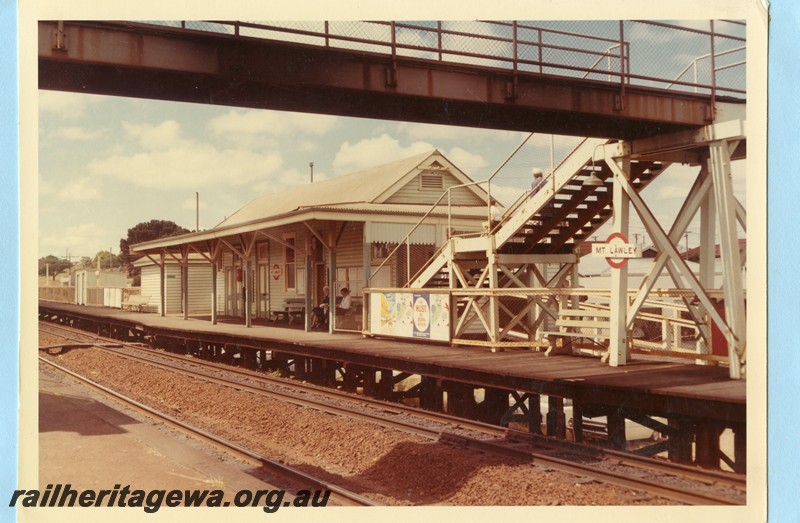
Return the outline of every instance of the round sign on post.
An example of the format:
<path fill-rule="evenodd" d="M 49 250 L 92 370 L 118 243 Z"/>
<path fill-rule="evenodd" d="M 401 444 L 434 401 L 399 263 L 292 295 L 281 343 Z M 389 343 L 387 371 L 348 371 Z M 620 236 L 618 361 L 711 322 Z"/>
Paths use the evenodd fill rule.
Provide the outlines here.
<path fill-rule="evenodd" d="M 281 274 L 281 270 L 280 265 L 276 264 L 274 264 L 270 271 L 270 274 L 274 280 L 278 280 L 280 278 Z"/>
<path fill-rule="evenodd" d="M 606 243 L 600 243 L 592 245 L 592 254 L 595 256 L 604 257 L 609 265 L 614 268 L 620 268 L 626 265 L 629 258 L 638 258 L 642 256 L 640 245 L 629 243 L 627 237 L 620 233 L 613 233 L 607 237 Z"/>

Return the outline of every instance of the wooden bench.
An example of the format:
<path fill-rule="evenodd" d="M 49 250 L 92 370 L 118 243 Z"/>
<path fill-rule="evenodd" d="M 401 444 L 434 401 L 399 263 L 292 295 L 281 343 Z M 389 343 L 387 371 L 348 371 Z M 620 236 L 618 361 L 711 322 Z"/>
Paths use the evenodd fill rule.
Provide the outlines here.
<path fill-rule="evenodd" d="M 341 300 L 340 296 L 336 301 L 337 305 L 336 310 L 336 321 L 335 326 L 340 329 L 351 330 L 359 330 L 363 311 L 363 302 L 361 298 L 353 297 L 350 308 L 345 311 L 337 306 Z"/>
<path fill-rule="evenodd" d="M 559 312 L 555 325 L 560 330 L 551 332 L 543 332 L 542 334 L 547 336 L 550 341 L 550 347 L 545 354 L 556 353 L 571 353 L 576 350 L 581 351 L 587 351 L 594 355 L 605 355 L 608 347 L 602 343 L 610 337 L 610 311 L 601 309 L 575 309 L 561 308 Z M 590 343 L 580 343 L 580 339 L 587 339 Z M 567 341 L 568 337 L 576 341 Z"/>
<path fill-rule="evenodd" d="M 122 303 L 122 310 L 128 310 L 140 312 L 144 312 L 149 303 L 151 297 L 147 295 L 130 295 L 127 300 Z"/>
<path fill-rule="evenodd" d="M 284 299 L 281 306 L 283 310 L 272 311 L 271 314 L 275 316 L 274 321 L 285 318 L 288 320 L 288 324 L 291 324 L 294 320 L 296 316 L 303 317 L 305 313 L 305 297 L 299 297 L 295 298 L 288 298 Z"/>

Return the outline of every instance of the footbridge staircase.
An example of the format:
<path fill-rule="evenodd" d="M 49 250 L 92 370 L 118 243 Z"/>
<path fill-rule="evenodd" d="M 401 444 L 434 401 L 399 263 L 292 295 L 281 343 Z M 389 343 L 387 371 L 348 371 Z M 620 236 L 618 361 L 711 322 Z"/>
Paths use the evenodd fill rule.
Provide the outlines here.
<path fill-rule="evenodd" d="M 450 230 L 444 243 L 415 274 L 407 273 L 403 289 L 373 289 L 367 284 L 367 292 L 445 295 L 450 317 L 448 341 L 454 344 L 480 346 L 499 351 L 515 347 L 600 356 L 613 365 L 625 365 L 633 353 L 695 361 L 704 364 L 730 364 L 732 377 L 741 378 L 745 362 L 745 336 L 743 275 L 745 258 L 738 248 L 737 227 L 746 230 L 746 211 L 733 194 L 730 162 L 747 156 L 743 118 L 734 119 L 685 132 L 632 141 L 585 138 L 552 171 L 538 189 L 525 192 L 499 216 L 487 208 L 487 222 L 481 232 L 460 233 Z M 657 254 L 636 290 L 629 280 L 627 267 L 621 264 L 612 271 L 607 289 L 582 287 L 577 263 L 597 231 L 613 217 L 612 230 L 616 238 L 628 236 L 631 209 L 637 212 Z M 665 230 L 639 194 L 674 163 L 699 166 L 699 172 L 670 230 Z M 700 269 L 690 267 L 677 246 L 693 219 L 699 215 L 701 224 Z M 721 287 L 715 280 L 715 244 L 719 237 L 724 266 Z M 713 325 L 723 334 L 725 347 L 712 349 Z M 655 288 L 661 274 L 669 276 L 667 286 Z M 491 177 L 486 184 L 491 204 Z"/>

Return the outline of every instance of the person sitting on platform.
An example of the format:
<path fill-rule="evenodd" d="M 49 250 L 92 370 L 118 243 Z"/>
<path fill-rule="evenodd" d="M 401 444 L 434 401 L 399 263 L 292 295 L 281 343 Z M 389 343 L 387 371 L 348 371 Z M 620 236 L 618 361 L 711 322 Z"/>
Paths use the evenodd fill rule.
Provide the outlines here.
<path fill-rule="evenodd" d="M 329 292 L 330 290 L 328 286 L 324 286 L 323 289 L 324 297 L 322 301 L 318 306 L 313 308 L 311 312 L 312 323 L 311 328 L 318 328 L 328 323 L 329 301 L 330 303 Z"/>
<path fill-rule="evenodd" d="M 352 298 L 350 294 L 350 290 L 345 287 L 340 290 L 342 297 L 339 303 L 336 308 L 337 314 L 346 314 L 350 310 L 352 303 Z"/>

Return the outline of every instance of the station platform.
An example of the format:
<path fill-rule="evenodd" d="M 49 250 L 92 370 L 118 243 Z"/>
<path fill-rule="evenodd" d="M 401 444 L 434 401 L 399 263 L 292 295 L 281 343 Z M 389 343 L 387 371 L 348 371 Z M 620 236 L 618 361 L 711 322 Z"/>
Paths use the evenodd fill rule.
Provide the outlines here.
<path fill-rule="evenodd" d="M 227 456 L 217 450 L 185 437 L 176 437 L 177 433 L 142 416 L 99 394 L 93 392 L 71 379 L 46 366 L 40 366 L 39 382 L 39 487 L 42 492 L 48 485 L 69 484 L 76 491 L 112 489 L 117 485 L 148 491 L 162 489 L 195 490 L 222 490 L 230 500 L 238 491 L 271 488 L 254 466 Z"/>
<path fill-rule="evenodd" d="M 485 387 L 557 396 L 586 404 L 598 404 L 636 409 L 658 416 L 682 416 L 719 422 L 726 426 L 744 424 L 746 420 L 746 380 L 730 380 L 726 367 L 636 360 L 622 367 L 611 367 L 595 358 L 544 354 L 536 351 L 520 350 L 493 353 L 479 348 L 452 347 L 430 343 L 371 338 L 356 334 L 311 332 L 271 325 L 246 326 L 223 322 L 213 325 L 208 320 L 122 311 L 115 309 L 40 301 L 40 315 L 65 315 L 156 335 L 234 345 L 241 348 L 276 351 L 300 357 L 318 358 L 379 369 L 385 369 Z"/>

